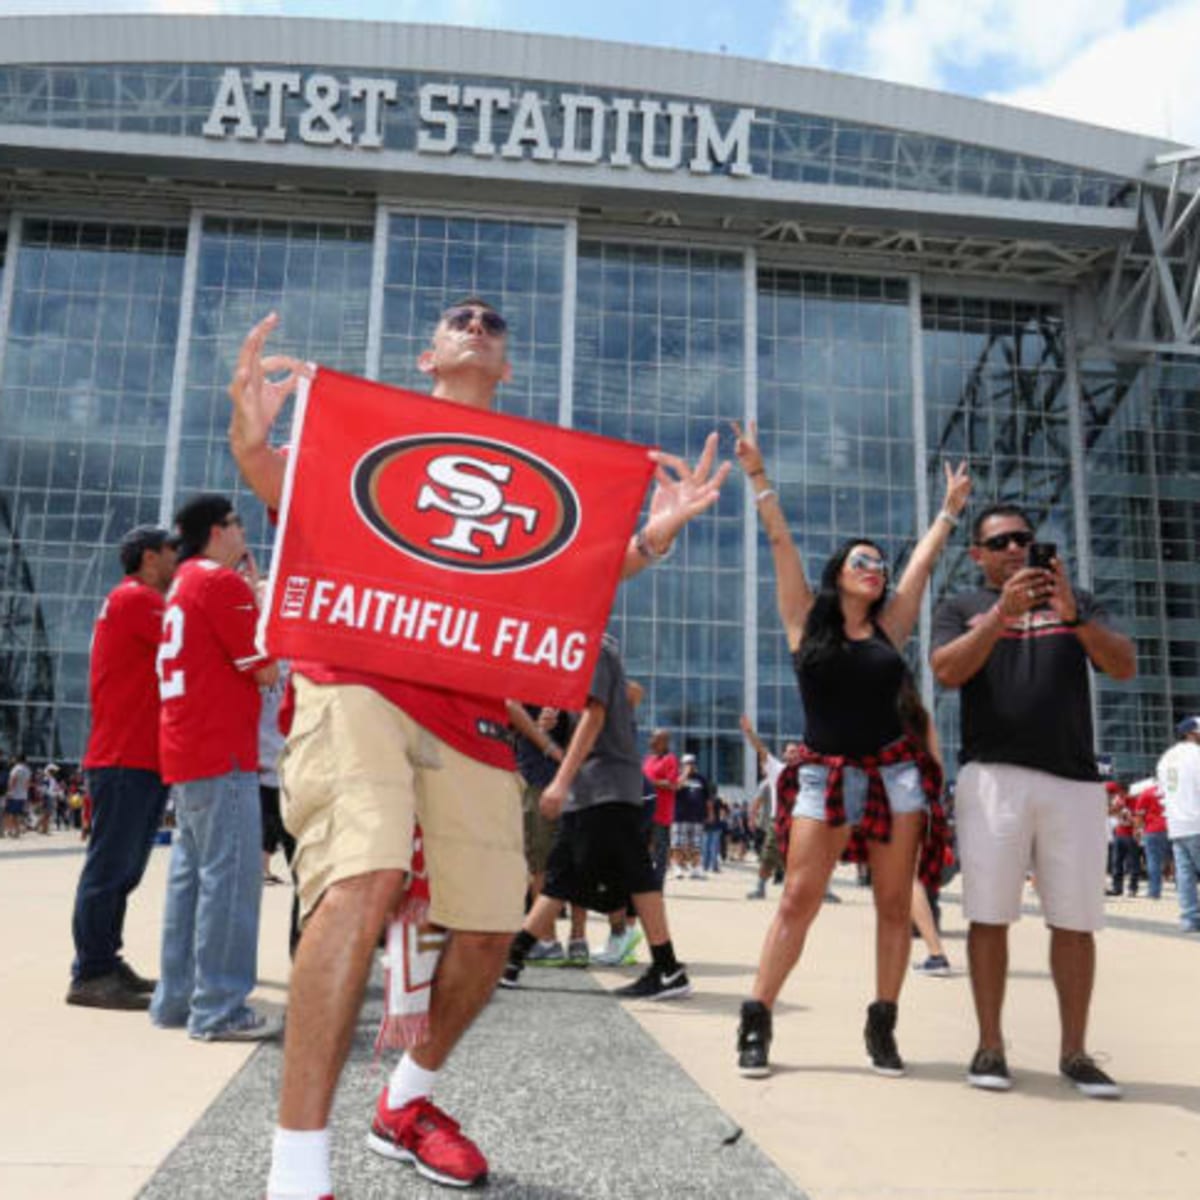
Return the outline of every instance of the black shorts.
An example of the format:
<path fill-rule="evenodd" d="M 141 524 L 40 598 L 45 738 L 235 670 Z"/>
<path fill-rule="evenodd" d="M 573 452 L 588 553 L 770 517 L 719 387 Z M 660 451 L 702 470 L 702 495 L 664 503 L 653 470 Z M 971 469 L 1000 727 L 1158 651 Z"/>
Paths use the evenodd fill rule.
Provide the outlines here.
<path fill-rule="evenodd" d="M 600 912 L 612 912 L 627 906 L 632 895 L 661 891 L 645 840 L 641 807 L 617 802 L 563 815 L 547 861 L 543 894 Z"/>

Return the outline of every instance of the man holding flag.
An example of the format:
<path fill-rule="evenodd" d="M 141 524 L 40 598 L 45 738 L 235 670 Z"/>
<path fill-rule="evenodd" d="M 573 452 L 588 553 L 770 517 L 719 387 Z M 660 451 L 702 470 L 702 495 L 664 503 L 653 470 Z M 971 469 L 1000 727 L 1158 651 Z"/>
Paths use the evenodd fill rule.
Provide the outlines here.
<path fill-rule="evenodd" d="M 379 1152 L 414 1165 L 425 1177 L 462 1188 L 486 1180 L 487 1163 L 480 1151 L 430 1099 L 437 1072 L 485 1004 L 502 972 L 512 935 L 520 928 L 525 881 L 521 803 L 502 701 L 319 663 L 296 661 L 296 716 L 281 768 L 288 827 L 297 839 L 296 868 L 305 923 L 292 973 L 279 1117 L 268 1189 L 269 1200 L 321 1200 L 332 1195 L 327 1125 L 335 1087 L 349 1049 L 378 937 L 404 894 L 411 859 L 414 813 L 419 812 L 430 884 L 430 921 L 450 931 L 429 999 L 429 1040 L 405 1053 L 378 1101 L 369 1144 Z M 268 444 L 269 429 L 287 398 L 312 371 L 299 360 L 262 353 L 279 320 L 272 313 L 244 341 L 231 384 L 230 449 L 246 482 L 265 504 L 278 510 L 283 496 L 285 457 Z M 488 304 L 473 297 L 444 312 L 418 365 L 433 381 L 432 396 L 486 412 L 492 408 L 497 386 L 511 377 L 504 318 Z M 713 471 L 717 438 L 712 433 L 695 468 L 668 454 L 655 453 L 657 484 L 645 526 L 629 541 L 620 574 L 626 579 L 664 555 L 685 523 L 715 503 L 729 466 Z"/>

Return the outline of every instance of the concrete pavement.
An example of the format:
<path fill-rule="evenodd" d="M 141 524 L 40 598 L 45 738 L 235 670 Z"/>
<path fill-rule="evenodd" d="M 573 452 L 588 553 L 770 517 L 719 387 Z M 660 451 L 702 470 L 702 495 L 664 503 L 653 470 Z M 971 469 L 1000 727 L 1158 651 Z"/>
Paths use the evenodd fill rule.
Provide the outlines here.
<path fill-rule="evenodd" d="M 835 883 L 843 904 L 825 906 L 777 1009 L 773 1075 L 766 1081 L 741 1080 L 734 1069 L 733 1029 L 774 903 L 744 900 L 753 870 L 745 865 L 702 881 L 669 882 L 668 900 L 675 941 L 696 985 L 696 996 L 677 1004 L 621 1003 L 602 993 L 633 972 L 527 970 L 523 992 L 500 994 L 446 1071 L 440 1095 L 493 1162 L 493 1195 L 536 1200 L 601 1197 L 808 1195 L 813 1200 L 886 1200 L 894 1197 L 1179 1200 L 1200 1196 L 1200 939 L 1175 932 L 1175 897 L 1110 901 L 1110 927 L 1102 937 L 1091 1041 L 1127 1094 L 1118 1104 L 1076 1096 L 1057 1076 L 1057 1015 L 1047 969 L 1045 932 L 1032 910 L 1013 932 L 1006 1025 L 1015 1090 L 1004 1096 L 973 1091 L 962 1080 L 974 1039 L 960 912 L 953 887 L 945 902 L 948 953 L 960 973 L 949 979 L 911 978 L 902 999 L 898 1039 L 911 1073 L 903 1080 L 877 1078 L 866 1066 L 861 1036 L 865 1005 L 871 998 L 873 941 L 870 899 L 845 872 Z M 278 1048 L 195 1043 L 178 1031 L 155 1031 L 144 1016 L 68 1008 L 63 1002 L 70 956 L 70 909 L 82 856 L 76 834 L 0 843 L 0 914 L 7 952 L 1 961 L 0 1197 L 12 1200 L 259 1196 L 269 1147 Z M 370 1053 L 378 988 L 371 993 L 334 1115 L 339 1200 L 434 1194 L 404 1169 L 370 1157 L 361 1144 L 380 1074 Z M 131 904 L 126 955 L 139 970 L 154 975 L 168 850 L 159 849 Z M 265 891 L 258 1003 L 281 1006 L 286 998 L 288 888 Z M 603 925 L 592 922 L 592 944 L 602 941 Z"/>

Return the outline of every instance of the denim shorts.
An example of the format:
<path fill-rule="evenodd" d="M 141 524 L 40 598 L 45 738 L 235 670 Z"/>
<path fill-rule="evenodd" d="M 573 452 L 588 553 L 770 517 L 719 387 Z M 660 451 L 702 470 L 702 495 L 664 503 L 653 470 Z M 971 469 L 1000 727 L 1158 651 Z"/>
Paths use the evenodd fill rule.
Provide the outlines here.
<path fill-rule="evenodd" d="M 901 814 L 924 811 L 927 804 L 916 762 L 906 761 L 881 767 L 880 772 L 892 813 Z M 825 788 L 830 768 L 816 763 L 799 767 L 799 791 L 793 810 L 793 818 L 802 817 L 822 821 L 826 819 Z M 845 767 L 843 779 L 843 797 L 847 823 L 853 826 L 860 823 L 864 814 L 867 796 L 867 774 L 858 768 Z"/>

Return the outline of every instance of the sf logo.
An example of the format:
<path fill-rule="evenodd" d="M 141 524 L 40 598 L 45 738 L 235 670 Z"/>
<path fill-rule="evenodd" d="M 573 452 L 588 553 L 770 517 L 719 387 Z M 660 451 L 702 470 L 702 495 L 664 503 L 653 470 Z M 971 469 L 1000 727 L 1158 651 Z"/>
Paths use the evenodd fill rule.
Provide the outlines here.
<path fill-rule="evenodd" d="M 507 502 L 501 485 L 509 484 L 515 471 L 511 465 L 461 454 L 448 454 L 432 459 L 425 469 L 430 481 L 421 487 L 416 504 L 418 511 L 435 509 L 452 517 L 453 525 L 449 535 L 431 538 L 432 545 L 478 557 L 485 553 L 474 539 L 478 536 L 490 539 L 493 546 L 503 549 L 507 545 L 510 527 L 515 518 L 527 534 L 534 533 L 538 520 L 538 511 L 527 505 Z"/>
<path fill-rule="evenodd" d="M 489 438 L 450 434 L 426 434 L 392 440 L 372 448 L 354 468 L 351 487 L 355 505 L 366 524 L 393 548 L 429 564 L 460 571 L 500 573 L 526 569 L 552 559 L 573 541 L 580 522 L 579 500 L 573 486 L 559 469 L 527 449 Z"/>

